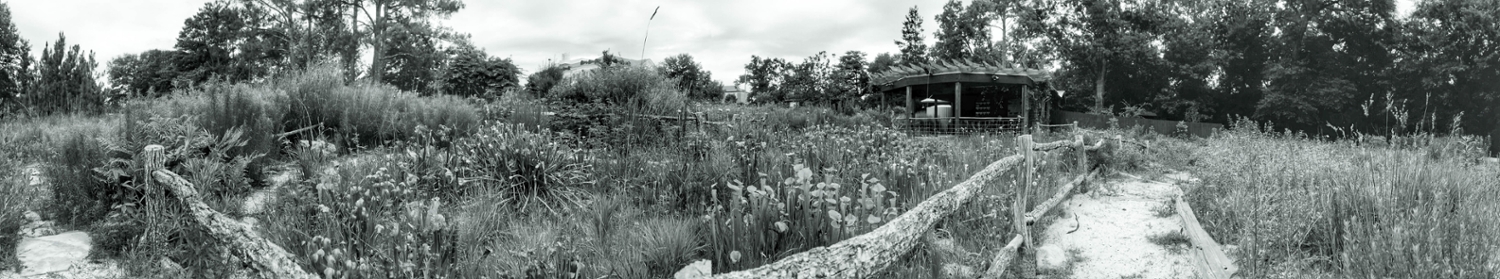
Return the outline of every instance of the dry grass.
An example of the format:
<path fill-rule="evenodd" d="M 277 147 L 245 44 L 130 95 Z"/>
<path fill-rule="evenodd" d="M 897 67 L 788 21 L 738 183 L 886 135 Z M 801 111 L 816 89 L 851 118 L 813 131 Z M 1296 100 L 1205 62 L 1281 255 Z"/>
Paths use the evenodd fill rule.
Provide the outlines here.
<path fill-rule="evenodd" d="M 1195 152 L 1198 163 L 1194 170 L 1204 181 L 1203 186 L 1188 190 L 1187 199 L 1194 204 L 1207 231 L 1222 243 L 1240 245 L 1237 257 L 1244 273 L 1250 276 L 1300 276 L 1319 273 L 1358 278 L 1494 278 L 1496 271 L 1484 267 L 1492 261 L 1494 244 L 1500 242 L 1500 209 L 1500 186 L 1500 171 L 1475 165 L 1472 157 L 1434 155 L 1433 146 L 1378 147 L 1346 141 L 1331 142 L 1307 139 L 1298 135 L 1262 132 L 1252 123 L 1243 123 L 1234 129 L 1214 137 Z"/>

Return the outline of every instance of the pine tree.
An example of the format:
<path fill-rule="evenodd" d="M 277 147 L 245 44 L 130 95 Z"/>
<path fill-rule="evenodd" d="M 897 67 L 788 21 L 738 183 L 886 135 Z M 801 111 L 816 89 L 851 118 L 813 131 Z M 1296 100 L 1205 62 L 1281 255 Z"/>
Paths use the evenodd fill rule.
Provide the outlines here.
<path fill-rule="evenodd" d="M 904 64 L 923 63 L 927 62 L 927 46 L 923 41 L 922 19 L 919 15 L 918 11 L 916 7 L 912 7 L 909 12 L 903 25 L 902 32 L 902 39 L 895 42 L 897 46 L 901 48 L 900 63 Z"/>

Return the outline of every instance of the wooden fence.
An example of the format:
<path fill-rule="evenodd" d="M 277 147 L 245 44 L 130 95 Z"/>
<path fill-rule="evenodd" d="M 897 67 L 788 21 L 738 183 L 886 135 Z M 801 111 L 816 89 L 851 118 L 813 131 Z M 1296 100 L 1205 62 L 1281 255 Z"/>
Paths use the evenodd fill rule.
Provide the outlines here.
<path fill-rule="evenodd" d="M 1175 135 L 1186 134 L 1205 138 L 1210 136 L 1216 131 L 1224 128 L 1224 124 L 1197 122 L 1193 122 L 1147 119 L 1143 118 L 1115 117 L 1067 111 L 1054 111 L 1051 119 L 1053 124 L 1064 124 L 1077 122 L 1080 127 L 1099 129 L 1111 128 L 1111 118 L 1115 119 L 1115 123 L 1121 128 L 1126 128 L 1138 126 L 1151 130 L 1164 135 Z"/>
<path fill-rule="evenodd" d="M 916 247 L 937 222 L 951 215 L 1009 169 L 1020 166 L 1020 176 L 1011 208 L 1014 237 L 995 254 L 982 278 L 1007 278 L 1007 270 L 1015 270 L 1020 278 L 1036 278 L 1036 243 L 1031 233 L 1036 221 L 1072 195 L 1074 189 L 1096 175 L 1097 171 L 1090 172 L 1087 151 L 1101 148 L 1106 141 L 1102 140 L 1093 145 L 1087 145 L 1082 135 L 1075 135 L 1075 139 L 1046 143 L 1036 143 L 1030 134 L 1017 137 L 1017 145 L 1022 153 L 1005 157 L 992 163 L 956 186 L 936 194 L 873 231 L 824 247 L 814 248 L 757 268 L 715 275 L 711 278 L 866 278 L 877 274 Z M 317 278 L 313 274 L 302 270 L 292 255 L 273 243 L 260 237 L 246 226 L 208 207 L 188 181 L 163 168 L 163 146 L 152 145 L 145 148 L 146 166 L 156 180 L 166 185 L 169 192 L 188 207 L 195 223 L 206 228 L 212 237 L 228 245 L 231 253 L 243 260 L 239 265 L 250 267 L 253 276 L 264 278 Z M 1029 185 L 1033 185 L 1038 159 L 1042 152 L 1069 149 L 1076 154 L 1076 165 L 1084 172 L 1056 190 L 1056 194 L 1027 211 Z M 1200 278 L 1228 279 L 1236 270 L 1218 247 L 1201 229 L 1187 204 L 1178 200 L 1178 209 L 1194 245 L 1200 247 L 1193 253 L 1198 262 Z M 1115 136 L 1117 144 L 1125 142 L 1120 137 Z"/>

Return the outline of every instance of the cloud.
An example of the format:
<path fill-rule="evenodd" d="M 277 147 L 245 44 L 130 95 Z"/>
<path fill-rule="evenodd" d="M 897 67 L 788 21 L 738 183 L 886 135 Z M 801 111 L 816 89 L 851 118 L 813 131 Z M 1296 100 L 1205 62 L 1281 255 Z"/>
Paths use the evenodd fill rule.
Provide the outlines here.
<path fill-rule="evenodd" d="M 797 62 L 820 51 L 840 54 L 849 50 L 863 51 L 872 56 L 878 52 L 898 52 L 892 41 L 899 38 L 901 25 L 908 8 L 918 5 L 929 33 L 937 26 L 932 18 L 946 0 L 901 1 L 897 0 L 771 0 L 757 1 L 693 0 L 466 0 L 466 8 L 440 22 L 456 31 L 470 34 L 474 43 L 494 56 L 512 58 L 529 73 L 566 53 L 575 59 L 597 57 L 604 49 L 631 59 L 640 57 L 652 9 L 660 6 L 660 12 L 650 23 L 650 36 L 644 47 L 645 58 L 656 60 L 682 53 L 690 54 L 719 80 L 731 82 L 740 74 L 752 55 L 782 58 Z M 43 44 L 56 40 L 58 32 L 66 32 L 69 45 L 78 44 L 84 49 L 93 50 L 101 64 L 116 56 L 153 49 L 171 49 L 184 20 L 192 16 L 208 0 L 25 0 L 9 2 L 15 22 L 23 37 L 34 46 L 33 55 L 39 55 Z"/>

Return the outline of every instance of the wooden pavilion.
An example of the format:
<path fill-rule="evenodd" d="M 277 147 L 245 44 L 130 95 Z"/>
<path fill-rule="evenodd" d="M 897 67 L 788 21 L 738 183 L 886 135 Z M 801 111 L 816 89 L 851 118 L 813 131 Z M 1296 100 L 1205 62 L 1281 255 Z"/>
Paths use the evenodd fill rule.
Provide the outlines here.
<path fill-rule="evenodd" d="M 882 92 L 882 96 L 905 96 L 905 113 L 897 117 L 897 124 L 912 131 L 942 134 L 989 133 L 1024 130 L 1047 118 L 1047 103 L 1051 101 L 1050 86 L 1051 74 L 1043 70 L 1004 67 L 989 63 L 960 60 L 946 60 L 922 64 L 893 66 L 890 70 L 872 75 L 871 82 Z"/>

